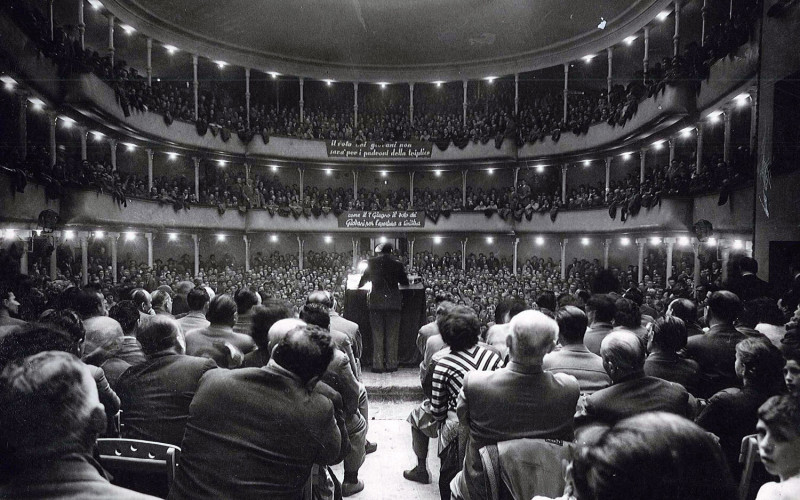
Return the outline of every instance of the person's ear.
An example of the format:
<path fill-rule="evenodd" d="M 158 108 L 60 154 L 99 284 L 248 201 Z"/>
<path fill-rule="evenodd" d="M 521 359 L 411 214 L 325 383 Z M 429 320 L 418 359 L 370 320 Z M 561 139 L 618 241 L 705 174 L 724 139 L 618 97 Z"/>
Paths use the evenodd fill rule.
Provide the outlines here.
<path fill-rule="evenodd" d="M 107 420 L 104 407 L 102 403 L 92 409 L 89 416 L 89 430 L 94 434 L 99 436 L 105 433 L 107 426 Z"/>

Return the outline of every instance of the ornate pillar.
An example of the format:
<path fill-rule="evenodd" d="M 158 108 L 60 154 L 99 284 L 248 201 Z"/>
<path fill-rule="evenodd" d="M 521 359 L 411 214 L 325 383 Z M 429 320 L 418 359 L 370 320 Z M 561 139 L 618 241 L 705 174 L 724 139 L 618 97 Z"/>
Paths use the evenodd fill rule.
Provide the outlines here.
<path fill-rule="evenodd" d="M 300 191 L 299 196 L 300 202 L 304 202 L 304 169 L 302 168 L 298 168 L 299 176 L 299 181 Z"/>
<path fill-rule="evenodd" d="M 245 253 L 245 271 L 248 272 L 250 271 L 250 248 L 251 240 L 246 233 L 243 237 Z"/>
<path fill-rule="evenodd" d="M 109 138 L 108 142 L 110 149 L 110 156 L 112 168 L 113 172 L 117 170 L 117 150 L 118 140 L 114 138 Z"/>
<path fill-rule="evenodd" d="M 111 63 L 112 69 L 114 65 L 115 46 L 114 48 L 114 31 L 115 19 L 114 15 L 109 15 L 108 22 L 108 49 L 110 57 Z"/>
<path fill-rule="evenodd" d="M 514 113 L 515 117 L 518 116 L 519 110 L 519 73 L 515 73 L 514 78 L 515 85 L 514 89 L 515 93 L 514 102 Z"/>
<path fill-rule="evenodd" d="M 704 133 L 705 123 L 701 121 L 697 126 L 697 134 L 696 157 L 696 172 L 699 173 L 703 170 L 703 137 Z"/>
<path fill-rule="evenodd" d="M 111 263 L 112 271 L 111 269 L 113 283 L 117 285 L 118 279 L 118 241 L 119 233 L 109 233 L 108 235 L 111 241 Z"/>
<path fill-rule="evenodd" d="M 564 78 L 563 101 L 563 123 L 566 127 L 568 116 L 568 96 L 569 88 L 568 83 L 569 67 L 569 63 L 564 63 Z"/>
<path fill-rule="evenodd" d="M 640 184 L 644 183 L 646 174 L 646 158 L 647 148 L 641 148 L 640 151 L 640 177 L 639 175 Z"/>
<path fill-rule="evenodd" d="M 410 124 L 413 125 L 414 121 L 414 82 L 410 82 L 409 85 L 409 95 L 410 99 L 409 112 Z"/>
<path fill-rule="evenodd" d="M 721 256 L 721 275 L 723 283 L 727 282 L 728 278 L 728 266 L 730 257 L 731 247 L 731 240 L 719 240 L 718 244 L 719 244 Z"/>
<path fill-rule="evenodd" d="M 758 117 L 757 109 L 758 107 L 758 89 L 754 87 L 747 92 L 750 94 L 750 103 L 751 111 L 749 141 L 749 150 L 751 155 L 755 154 L 756 149 Z"/>
<path fill-rule="evenodd" d="M 300 122 L 304 122 L 304 94 L 303 90 L 304 84 L 304 77 L 299 77 L 299 116 Z"/>
<path fill-rule="evenodd" d="M 412 172 L 409 172 L 409 191 L 410 203 L 413 207 L 414 203 L 414 175 L 415 175 L 414 171 L 410 171 Z"/>
<path fill-rule="evenodd" d="M 723 147 L 723 161 L 728 162 L 730 161 L 731 144 L 732 114 L 732 109 L 730 106 L 726 106 L 723 111 L 724 134 Z"/>
<path fill-rule="evenodd" d="M 22 253 L 20 257 L 20 263 L 19 270 L 20 274 L 25 275 L 29 275 L 28 262 L 28 257 L 29 243 L 30 235 L 26 235 L 21 238 Z"/>
<path fill-rule="evenodd" d="M 649 65 L 649 27 L 645 26 L 643 35 L 644 45 L 643 68 L 643 81 L 646 82 L 648 73 Z"/>
<path fill-rule="evenodd" d="M 409 268 L 413 269 L 414 267 L 414 249 L 415 239 L 411 239 L 410 241 L 409 239 Z"/>
<path fill-rule="evenodd" d="M 81 283 L 83 287 L 88 284 L 88 232 L 79 232 L 79 238 L 81 253 Z"/>
<path fill-rule="evenodd" d="M 148 268 L 153 268 L 153 234 L 147 231 L 144 235 L 147 241 L 147 262 Z"/>
<path fill-rule="evenodd" d="M 17 94 L 18 112 L 18 137 L 17 137 L 18 156 L 23 162 L 27 157 L 27 120 L 28 96 L 27 92 L 21 92 Z"/>
<path fill-rule="evenodd" d="M 53 238 L 53 250 L 50 255 L 49 270 L 50 277 L 53 281 L 57 279 L 58 275 L 57 260 L 57 252 L 58 242 L 55 236 Z"/>
<path fill-rule="evenodd" d="M 192 234 L 193 245 L 194 251 L 194 276 L 198 276 L 200 268 L 200 250 L 199 243 L 200 237 L 196 234 Z"/>
<path fill-rule="evenodd" d="M 54 111 L 48 110 L 46 114 L 48 120 L 49 134 L 49 142 L 50 164 L 51 167 L 55 166 L 57 158 L 56 131 L 57 115 Z"/>
<path fill-rule="evenodd" d="M 351 238 L 352 253 L 351 266 L 353 270 L 357 270 L 358 261 L 357 238 Z"/>
<path fill-rule="evenodd" d="M 304 266 L 304 254 L 303 250 L 304 244 L 304 240 L 297 236 L 298 248 L 298 266 L 300 270 L 303 270 Z"/>
<path fill-rule="evenodd" d="M 514 177 L 513 182 L 514 184 L 513 189 L 516 194 L 518 187 L 518 179 L 520 167 L 515 167 L 514 170 Z"/>
<path fill-rule="evenodd" d="M 152 38 L 148 37 L 146 41 L 146 66 L 147 82 L 148 86 L 152 86 Z"/>
<path fill-rule="evenodd" d="M 78 23 L 77 23 L 79 35 L 80 43 L 81 50 L 85 50 L 85 31 L 84 8 L 84 4 L 83 0 L 78 1 Z"/>
<path fill-rule="evenodd" d="M 200 199 L 199 192 L 200 182 L 199 175 L 200 157 L 193 157 L 194 169 L 194 185 L 195 197 L 198 203 Z"/>
<path fill-rule="evenodd" d="M 245 90 L 246 112 L 246 119 L 248 130 L 250 127 L 251 117 L 250 100 L 251 96 L 250 89 L 250 68 L 245 68 Z"/>
<path fill-rule="evenodd" d="M 608 71 L 607 74 L 607 93 L 608 93 L 607 97 L 609 104 L 611 101 L 611 93 L 613 77 L 613 46 L 607 48 Z"/>
<path fill-rule="evenodd" d="M 560 266 L 560 275 L 562 280 L 566 279 L 567 268 L 566 261 L 566 251 L 568 240 L 567 238 L 563 238 L 560 242 L 560 255 L 561 259 Z"/>
<path fill-rule="evenodd" d="M 513 256 L 512 271 L 515 276 L 518 274 L 518 250 L 519 238 L 515 238 L 513 242 Z"/>
<path fill-rule="evenodd" d="M 644 257 L 645 247 L 647 240 L 645 239 L 636 239 L 635 241 L 638 248 L 638 254 L 637 265 L 638 269 L 637 280 L 637 285 L 643 282 L 644 272 Z"/>
<path fill-rule="evenodd" d="M 671 137 L 668 139 L 669 155 L 669 164 L 670 166 L 675 159 L 676 145 L 676 143 L 675 138 Z"/>
<path fill-rule="evenodd" d="M 468 84 L 467 80 L 463 80 L 463 123 L 466 128 L 467 122 L 467 108 L 468 104 L 467 97 L 467 92 Z"/>
<path fill-rule="evenodd" d="M 674 5 L 674 15 L 675 19 L 673 41 L 673 56 L 678 56 L 680 51 L 680 4 L 679 0 L 675 0 Z"/>
<path fill-rule="evenodd" d="M 357 199 L 358 195 L 358 172 L 357 170 L 353 170 L 353 196 L 354 200 Z"/>
<path fill-rule="evenodd" d="M 199 119 L 199 91 L 198 68 L 198 54 L 192 54 L 193 78 L 193 88 L 194 110 L 194 119 L 197 120 Z"/>
<path fill-rule="evenodd" d="M 353 125 L 354 129 L 358 127 L 358 82 L 353 82 L 354 92 L 354 97 L 353 112 L 354 110 L 353 119 Z"/>
<path fill-rule="evenodd" d="M 467 246 L 468 238 L 464 238 L 461 242 L 461 267 L 462 271 L 466 271 L 466 248 Z"/>
<path fill-rule="evenodd" d="M 77 128 L 80 134 L 80 153 L 82 161 L 86 161 L 88 157 L 87 137 L 88 131 L 88 127 L 84 126 L 78 126 Z"/>
<path fill-rule="evenodd" d="M 53 6 L 54 0 L 48 0 L 48 10 L 49 32 L 49 36 L 51 41 L 55 40 L 54 39 L 54 23 Z"/>
<path fill-rule="evenodd" d="M 565 163 L 562 165 L 561 170 L 562 175 L 561 182 L 561 200 L 562 204 L 566 204 L 567 192 L 567 174 L 569 165 Z"/>
<path fill-rule="evenodd" d="M 462 209 L 466 206 L 467 190 L 467 178 L 468 170 L 464 169 L 462 172 Z"/>
<path fill-rule="evenodd" d="M 147 154 L 147 168 L 148 190 L 148 195 L 153 186 L 153 164 L 154 152 L 152 148 L 148 148 L 145 150 Z"/>
<path fill-rule="evenodd" d="M 708 11 L 708 0 L 703 0 L 702 4 L 701 13 L 702 20 L 701 27 L 701 46 L 704 46 L 705 42 L 706 34 L 706 30 Z"/>
<path fill-rule="evenodd" d="M 700 245 L 699 241 L 693 241 L 692 246 L 694 259 L 693 264 L 694 264 L 693 273 L 693 297 L 697 298 L 697 289 L 700 284 L 700 266 L 701 268 L 700 259 Z"/>
<path fill-rule="evenodd" d="M 609 156 L 605 158 L 605 198 L 607 202 L 610 195 L 610 178 L 611 168 L 613 157 Z"/>
<path fill-rule="evenodd" d="M 603 239 L 603 268 L 608 270 L 609 266 L 609 252 L 612 241 L 611 239 Z"/>
<path fill-rule="evenodd" d="M 666 262 L 664 278 L 664 286 L 666 286 L 670 277 L 672 276 L 673 256 L 675 242 L 675 238 L 665 238 L 664 241 L 666 244 Z"/>

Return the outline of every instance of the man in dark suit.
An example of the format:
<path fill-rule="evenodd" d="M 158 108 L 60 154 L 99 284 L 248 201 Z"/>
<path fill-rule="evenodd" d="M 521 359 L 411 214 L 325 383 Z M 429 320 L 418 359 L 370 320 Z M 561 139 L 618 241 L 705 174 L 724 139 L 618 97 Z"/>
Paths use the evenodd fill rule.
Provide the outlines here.
<path fill-rule="evenodd" d="M 697 307 L 693 301 L 685 298 L 678 298 L 669 303 L 665 316 L 674 316 L 682 320 L 686 329 L 687 338 L 702 334 L 704 333 L 701 327 L 697 322 L 698 318 Z"/>
<path fill-rule="evenodd" d="M 329 335 L 318 327 L 306 326 L 291 330 L 273 349 L 271 359 L 265 367 L 234 370 L 211 370 L 203 376 L 190 408 L 190 415 L 182 445 L 181 463 L 168 499 L 268 498 L 274 500 L 296 500 L 300 498 L 313 464 L 330 465 L 341 461 L 349 449 L 341 406 L 341 398 L 319 392 L 315 386 L 333 358 L 335 349 Z"/>
<path fill-rule="evenodd" d="M 764 297 L 775 298 L 774 291 L 770 283 L 758 278 L 757 274 L 758 270 L 758 263 L 754 258 L 743 256 L 737 259 L 736 265 L 740 273 L 738 277 L 731 278 L 728 283 L 726 288 L 737 295 L 742 302 L 746 302 L 757 298 Z"/>
<path fill-rule="evenodd" d="M 612 385 L 587 397 L 583 408 L 578 411 L 575 422 L 576 428 L 600 424 L 612 426 L 621 420 L 638 414 L 653 411 L 664 411 L 677 414 L 690 419 L 695 415 L 696 401 L 681 385 L 645 375 L 643 368 L 645 360 L 645 349 L 637 335 L 625 330 L 617 330 L 606 336 L 601 345 L 601 354 L 604 366 L 612 381 Z"/>
<path fill-rule="evenodd" d="M 698 362 L 703 375 L 702 386 L 700 390 L 700 397 L 709 397 L 719 391 L 731 387 L 741 387 L 741 381 L 736 375 L 734 366 L 736 357 L 735 347 L 738 342 L 747 337 L 735 328 L 734 323 L 742 307 L 741 301 L 732 291 L 722 290 L 712 293 L 708 300 L 706 315 L 706 319 L 709 329 L 704 335 L 698 335 L 689 338 L 686 349 L 686 356 Z"/>
<path fill-rule="evenodd" d="M 367 299 L 372 330 L 373 350 L 373 363 L 372 368 L 373 372 L 396 371 L 398 367 L 398 348 L 402 303 L 402 296 L 397 285 L 409 285 L 408 279 L 402 263 L 392 257 L 393 246 L 387 242 L 375 248 L 379 255 L 369 259 L 367 267 L 359 283 L 359 287 L 371 281 L 371 288 Z"/>
<path fill-rule="evenodd" d="M 578 380 L 582 394 L 591 394 L 610 385 L 611 381 L 603 366 L 602 358 L 588 350 L 583 342 L 588 322 L 586 314 L 576 306 L 566 306 L 556 311 L 556 319 L 559 328 L 558 335 L 562 348 L 545 355 L 543 362 L 543 369 L 553 373 L 563 373 L 574 376 Z"/>
<path fill-rule="evenodd" d="M 596 355 L 600 355 L 600 346 L 603 339 L 610 333 L 613 328 L 613 322 L 616 311 L 615 299 L 605 294 L 593 294 L 587 302 L 586 307 L 589 324 L 583 341 L 588 350 Z"/>
<path fill-rule="evenodd" d="M 678 353 L 687 345 L 687 332 L 684 321 L 674 315 L 658 319 L 651 325 L 651 335 L 648 346 L 649 355 L 646 360 L 644 366 L 644 374 L 680 384 L 695 396 L 699 394 L 699 390 L 701 383 L 701 369 L 696 361 L 682 357 Z"/>
<path fill-rule="evenodd" d="M 146 361 L 127 370 L 118 381 L 118 393 L 122 404 L 125 437 L 167 443 L 180 446 L 189 414 L 189 407 L 202 375 L 217 366 L 213 360 L 204 358 L 183 355 L 178 339 L 180 327 L 176 321 L 164 316 L 155 316 L 139 331 L 138 338 L 147 357 Z"/>

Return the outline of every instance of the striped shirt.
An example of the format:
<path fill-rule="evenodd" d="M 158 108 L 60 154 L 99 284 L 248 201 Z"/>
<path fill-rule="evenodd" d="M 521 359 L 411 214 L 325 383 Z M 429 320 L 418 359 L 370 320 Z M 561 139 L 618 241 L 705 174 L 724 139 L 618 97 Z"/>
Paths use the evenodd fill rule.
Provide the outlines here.
<path fill-rule="evenodd" d="M 448 411 L 455 411 L 457 403 L 457 398 L 462 386 L 463 380 L 466 373 L 472 371 L 494 371 L 502 366 L 502 360 L 495 352 L 481 345 L 476 345 L 469 349 L 450 353 L 438 360 L 434 369 L 432 379 L 432 390 L 431 405 L 433 418 L 438 421 L 445 421 Z"/>

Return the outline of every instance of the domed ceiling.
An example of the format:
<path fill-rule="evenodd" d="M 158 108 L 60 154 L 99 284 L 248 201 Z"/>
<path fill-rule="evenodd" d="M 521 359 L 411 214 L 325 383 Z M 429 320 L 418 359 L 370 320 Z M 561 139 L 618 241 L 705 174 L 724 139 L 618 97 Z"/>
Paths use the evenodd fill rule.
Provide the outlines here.
<path fill-rule="evenodd" d="M 422 81 L 478 78 L 557 64 L 571 57 L 577 58 L 611 44 L 638 30 L 670 3 L 663 0 L 218 0 L 105 0 L 104 5 L 119 18 L 155 39 L 204 56 L 262 70 L 320 78 L 369 81 Z"/>

